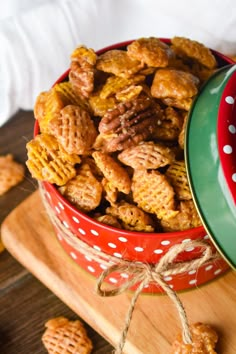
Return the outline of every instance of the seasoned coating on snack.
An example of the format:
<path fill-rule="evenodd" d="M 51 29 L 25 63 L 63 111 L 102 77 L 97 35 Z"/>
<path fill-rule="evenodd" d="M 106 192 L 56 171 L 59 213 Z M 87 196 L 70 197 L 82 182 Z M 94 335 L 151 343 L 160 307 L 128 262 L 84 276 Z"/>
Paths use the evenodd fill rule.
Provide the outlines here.
<path fill-rule="evenodd" d="M 42 341 L 49 354 L 90 354 L 93 348 L 92 342 L 88 336 L 85 328 L 80 320 L 69 321 L 67 318 L 60 316 L 60 317 L 49 319 L 45 324 L 46 329 L 42 337 Z"/>
<path fill-rule="evenodd" d="M 95 220 L 99 221 L 100 222 L 108 225 L 111 226 L 121 229 L 122 227 L 120 223 L 117 218 L 111 215 L 108 215 L 104 214 L 106 215 L 95 216 Z"/>
<path fill-rule="evenodd" d="M 170 97 L 178 99 L 182 99 L 192 97 L 197 94 L 198 90 L 199 79 L 193 75 L 191 73 L 179 70 L 167 68 L 163 68 L 165 69 L 160 69 L 156 71 L 152 84 L 151 89 L 151 93 L 153 97 L 160 98 L 165 98 Z"/>
<path fill-rule="evenodd" d="M 174 161 L 168 168 L 165 174 L 168 179 L 174 188 L 176 195 L 179 200 L 188 200 L 192 199 L 191 191 L 190 191 L 186 170 L 185 163 L 186 162 L 182 160 L 180 161 Z"/>
<path fill-rule="evenodd" d="M 115 95 L 124 89 L 130 86 L 131 85 L 140 84 L 138 83 L 144 82 L 146 76 L 137 74 L 130 77 L 124 78 L 126 77 L 112 76 L 108 77 L 100 92 L 100 97 L 104 99 Z"/>
<path fill-rule="evenodd" d="M 171 354 L 217 354 L 215 347 L 218 340 L 218 336 L 216 332 L 210 325 L 204 324 L 199 322 L 199 323 L 192 324 L 190 328 L 192 336 L 192 344 L 186 344 L 183 342 L 182 333 L 178 334 L 172 345 L 172 349 Z"/>
<path fill-rule="evenodd" d="M 71 104 L 80 106 L 85 109 L 89 109 L 88 103 L 84 100 L 74 93 L 70 82 L 63 82 L 57 84 L 52 88 L 48 91 L 40 93 L 36 99 L 34 107 L 34 116 L 38 121 L 40 128 L 41 133 L 50 133 L 50 130 L 48 126 L 50 121 L 59 114 L 61 109 L 67 105 Z"/>
<path fill-rule="evenodd" d="M 157 122 L 160 111 L 160 107 L 147 97 L 141 98 L 141 97 L 130 101 L 122 102 L 116 105 L 114 109 L 109 111 L 104 115 L 99 124 L 98 129 L 102 135 L 98 137 L 98 142 L 95 143 L 95 148 L 99 148 L 100 145 L 104 151 L 111 152 L 122 150 L 129 147 L 137 144 L 141 141 L 151 138 L 157 126 Z"/>
<path fill-rule="evenodd" d="M 113 74 L 122 77 L 127 78 L 133 75 L 143 68 L 143 64 L 140 61 L 131 59 L 127 53 L 127 52 L 122 50 L 116 49 L 112 50 L 110 50 L 102 54 L 98 57 L 96 66 L 99 70 Z"/>
<path fill-rule="evenodd" d="M 196 227 L 201 226 L 201 222 L 193 202 L 192 200 L 188 200 L 184 201 L 181 201 L 178 210 L 180 211 L 176 215 L 168 219 L 162 219 L 161 221 L 161 225 L 163 229 L 164 232 L 180 231 L 190 229 Z"/>
<path fill-rule="evenodd" d="M 190 109 L 192 104 L 193 98 L 190 98 L 178 99 L 170 97 L 165 97 L 167 98 L 163 98 L 162 101 L 166 106 L 168 106 L 176 108 L 187 111 L 191 110 Z"/>
<path fill-rule="evenodd" d="M 114 186 L 113 181 L 110 181 L 104 177 L 102 180 L 102 184 L 105 194 L 105 199 L 112 205 L 117 201 L 118 195 L 118 191 L 117 187 Z"/>
<path fill-rule="evenodd" d="M 164 141 L 177 141 L 182 128 L 183 122 L 183 117 L 181 113 L 176 110 L 172 107 L 166 107 L 162 113 L 159 117 L 155 131 L 155 134 L 153 134 L 153 137 Z"/>
<path fill-rule="evenodd" d="M 216 67 L 217 63 L 215 58 L 209 48 L 208 48 L 203 44 L 188 38 L 180 37 L 172 37 L 171 42 L 175 48 L 177 48 L 178 52 L 184 55 L 197 61 L 206 67 L 210 69 L 212 69 Z"/>
<path fill-rule="evenodd" d="M 139 208 L 133 204 L 131 204 L 123 201 L 106 209 L 106 213 L 113 216 L 118 218 L 122 223 L 123 228 L 127 230 L 147 232 L 153 232 L 154 230 L 154 225 L 153 221 L 149 215 Z"/>
<path fill-rule="evenodd" d="M 160 143 L 155 143 L 152 141 L 147 142 L 142 142 L 137 145 L 133 147 L 128 148 L 122 151 L 117 157 L 122 163 L 131 167 L 134 169 L 155 169 L 166 166 L 174 161 L 175 155 L 172 149 Z"/>
<path fill-rule="evenodd" d="M 25 170 L 23 165 L 15 161 L 14 162 L 14 158 L 12 154 L 8 154 L 4 156 L 0 156 L 0 196 L 4 194 L 13 187 L 20 183 L 24 178 L 24 176 Z"/>
<path fill-rule="evenodd" d="M 71 55 L 71 62 L 69 76 L 69 81 L 71 82 L 73 89 L 78 95 L 86 98 L 90 95 L 94 88 L 95 66 L 97 60 L 97 56 L 93 49 L 84 46 L 80 46 L 75 49 Z"/>
<path fill-rule="evenodd" d="M 112 109 L 116 106 L 117 102 L 116 98 L 114 97 L 109 97 L 104 99 L 100 97 L 100 92 L 93 92 L 89 97 L 89 103 L 94 116 L 97 116 L 102 117 L 108 110 Z"/>
<path fill-rule="evenodd" d="M 135 170 L 133 175 L 131 189 L 133 193 L 133 199 L 136 204 L 144 211 L 149 213 L 154 214 L 160 219 L 167 219 L 176 215 L 178 212 L 175 208 L 175 195 L 174 190 L 164 175 L 157 170 L 153 170 L 149 171 L 145 170 Z"/>
<path fill-rule="evenodd" d="M 98 134 L 97 130 L 88 112 L 82 108 L 78 106 L 72 105 L 68 105 L 63 108 L 57 116 L 50 121 L 49 126 L 51 133 L 55 136 L 58 141 L 69 154 L 74 154 L 84 155 L 88 154 Z"/>
<path fill-rule="evenodd" d="M 178 142 L 180 147 L 184 150 L 185 138 L 185 131 L 188 118 L 188 114 L 186 112 L 184 115 L 184 120 L 182 128 L 178 138 Z"/>
<path fill-rule="evenodd" d="M 28 152 L 28 160 L 25 162 L 32 176 L 38 180 L 48 181 L 48 182 L 57 184 L 59 186 L 63 185 L 69 180 L 75 176 L 76 172 L 74 165 L 81 161 L 77 154 L 68 154 L 58 142 L 54 136 L 47 134 L 39 134 L 34 139 L 27 143 L 26 147 Z"/>
<path fill-rule="evenodd" d="M 150 37 L 148 38 L 141 38 L 134 41 L 127 46 L 127 54 L 132 58 L 140 61 L 150 67 L 164 67 L 168 66 L 169 59 L 173 54 L 171 48 L 166 44 L 162 42 L 158 38 L 154 37 Z"/>
<path fill-rule="evenodd" d="M 214 74 L 214 73 L 217 69 L 216 68 L 210 69 L 197 62 L 194 62 L 191 67 L 191 73 L 196 76 L 200 79 L 201 83 L 203 83 L 207 80 L 208 80 L 210 76 Z"/>
<path fill-rule="evenodd" d="M 78 169 L 75 177 L 69 181 L 63 186 L 59 188 L 59 192 L 63 195 L 74 205 L 80 210 L 86 212 L 93 210 L 100 204 L 102 196 L 102 185 L 94 176 L 89 165 L 84 163 L 78 168 Z"/>
<path fill-rule="evenodd" d="M 130 85 L 130 86 L 120 91 L 116 94 L 116 99 L 119 101 L 123 102 L 132 100 L 138 97 L 142 91 L 143 90 L 143 86 L 141 85 Z"/>
<path fill-rule="evenodd" d="M 98 167 L 102 172 L 104 176 L 111 184 L 118 189 L 118 191 L 128 194 L 130 191 L 131 185 L 131 181 L 127 171 L 115 160 L 109 155 L 105 153 L 99 151 L 95 151 L 92 155 Z"/>

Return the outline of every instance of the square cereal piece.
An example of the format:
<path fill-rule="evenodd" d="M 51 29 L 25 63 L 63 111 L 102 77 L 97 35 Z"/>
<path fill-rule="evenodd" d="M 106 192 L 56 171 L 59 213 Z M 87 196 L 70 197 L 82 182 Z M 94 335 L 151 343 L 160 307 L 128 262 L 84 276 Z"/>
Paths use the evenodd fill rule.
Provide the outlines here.
<path fill-rule="evenodd" d="M 13 187 L 19 183 L 24 179 L 24 166 L 14 161 L 13 156 L 12 154 L 8 154 L 4 156 L 0 156 L 0 196 L 4 194 Z"/>

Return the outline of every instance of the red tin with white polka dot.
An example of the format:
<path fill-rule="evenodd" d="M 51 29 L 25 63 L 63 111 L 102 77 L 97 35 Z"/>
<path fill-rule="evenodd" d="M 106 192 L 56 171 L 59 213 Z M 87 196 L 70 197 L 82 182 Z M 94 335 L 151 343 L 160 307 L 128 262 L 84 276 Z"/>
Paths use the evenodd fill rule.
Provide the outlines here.
<path fill-rule="evenodd" d="M 45 192 L 45 195 L 52 209 L 63 225 L 67 228 L 80 239 L 96 250 L 104 252 L 117 258 L 132 261 L 138 261 L 153 264 L 159 261 L 164 254 L 173 246 L 180 243 L 184 243 L 193 240 L 206 240 L 215 249 L 203 226 L 188 230 L 176 232 L 162 233 L 152 233 L 134 232 L 118 229 L 101 223 L 93 219 L 78 210 L 58 192 L 54 185 L 43 181 L 42 186 Z M 193 269 L 181 274 L 164 278 L 175 291 L 193 288 L 214 279 L 229 269 L 227 262 L 221 258 L 200 267 L 197 271 Z M 65 241 L 61 234 L 61 230 L 55 229 L 57 237 L 63 248 L 76 263 L 94 277 L 98 277 L 106 267 L 98 262 L 93 261 L 89 256 L 85 256 L 78 251 Z M 201 249 L 190 248 L 178 256 L 177 260 L 192 260 L 201 255 Z M 116 272 L 105 280 L 113 284 L 120 285 L 129 278 L 129 274 Z M 150 293 L 161 293 L 163 289 L 151 284 L 143 290 Z M 228 58 L 216 52 L 214 52 L 221 66 L 231 62 Z M 124 47 L 132 41 L 110 46 L 98 52 L 99 54 L 110 49 Z M 57 83 L 67 78 L 68 70 L 57 82 Z M 39 133 L 38 123 L 35 124 L 35 136 Z M 164 38 L 163 41 L 170 42 Z"/>

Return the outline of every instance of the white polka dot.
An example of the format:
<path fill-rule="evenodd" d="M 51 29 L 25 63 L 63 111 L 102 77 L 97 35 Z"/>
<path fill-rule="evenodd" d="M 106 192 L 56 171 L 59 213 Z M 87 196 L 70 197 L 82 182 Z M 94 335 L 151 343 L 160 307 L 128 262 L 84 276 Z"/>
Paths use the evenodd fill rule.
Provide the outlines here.
<path fill-rule="evenodd" d="M 168 276 L 164 277 L 164 280 L 167 281 L 171 281 L 172 279 L 172 277 L 171 276 Z"/>
<path fill-rule="evenodd" d="M 197 280 L 195 279 L 193 279 L 189 281 L 190 286 L 191 285 L 196 284 Z"/>
<path fill-rule="evenodd" d="M 112 254 L 114 255 L 114 256 L 118 258 L 122 258 L 122 255 L 120 253 L 116 252 Z"/>
<path fill-rule="evenodd" d="M 99 246 L 95 245 L 94 244 L 93 248 L 98 251 L 101 251 L 101 248 Z"/>
<path fill-rule="evenodd" d="M 186 253 L 187 252 L 190 252 L 194 250 L 196 248 L 194 247 L 189 247 L 185 248 Z"/>
<path fill-rule="evenodd" d="M 73 252 L 70 252 L 70 254 L 73 259 L 77 259 L 77 255 Z"/>
<path fill-rule="evenodd" d="M 85 259 L 90 262 L 93 260 L 89 257 L 90 256 L 85 255 Z"/>
<path fill-rule="evenodd" d="M 212 269 L 213 267 L 213 265 L 209 265 L 205 267 L 205 270 L 208 271 Z"/>
<path fill-rule="evenodd" d="M 234 182 L 236 182 L 236 174 L 235 172 L 232 176 L 233 183 Z"/>
<path fill-rule="evenodd" d="M 64 207 L 62 203 L 60 201 L 58 204 L 61 209 L 64 210 Z"/>
<path fill-rule="evenodd" d="M 204 238 L 205 240 L 209 239 L 209 235 L 205 235 Z"/>
<path fill-rule="evenodd" d="M 229 145 L 225 145 L 223 148 L 224 153 L 229 154 L 231 154 L 233 150 L 231 146 Z"/>
<path fill-rule="evenodd" d="M 86 233 L 84 229 L 80 228 L 78 228 L 78 231 L 83 235 L 87 234 Z"/>
<path fill-rule="evenodd" d="M 140 247 L 136 247 L 133 249 L 137 252 L 143 252 L 144 250 L 144 248 Z"/>
<path fill-rule="evenodd" d="M 95 271 L 95 269 L 91 266 L 89 266 L 87 267 L 90 272 L 94 273 Z"/>
<path fill-rule="evenodd" d="M 161 249 L 155 249 L 154 252 L 156 254 L 162 254 L 163 252 L 163 250 Z"/>
<path fill-rule="evenodd" d="M 121 273 L 120 275 L 121 277 L 126 279 L 129 278 L 129 275 L 125 273 Z"/>
<path fill-rule="evenodd" d="M 117 279 L 116 279 L 112 277 L 110 278 L 109 279 L 110 282 L 115 284 L 116 283 L 118 282 Z"/>
<path fill-rule="evenodd" d="M 236 132 L 236 127 L 235 126 L 231 124 L 232 125 L 229 125 L 228 129 L 230 133 L 235 134 Z"/>
<path fill-rule="evenodd" d="M 220 273 L 221 273 L 222 270 L 221 269 L 217 269 L 214 273 L 216 275 Z"/>
<path fill-rule="evenodd" d="M 165 240 L 160 243 L 165 246 L 170 244 L 170 241 L 169 240 Z"/>
<path fill-rule="evenodd" d="M 227 96 L 225 99 L 225 101 L 229 104 L 233 104 L 234 102 L 234 98 L 231 96 Z"/>
<path fill-rule="evenodd" d="M 60 214 L 60 210 L 56 205 L 55 209 L 58 214 Z"/>
<path fill-rule="evenodd" d="M 191 239 L 187 238 L 189 239 L 185 239 L 181 242 L 183 243 L 186 243 L 191 241 Z"/>
<path fill-rule="evenodd" d="M 117 239 L 121 242 L 127 242 L 128 240 L 124 237 L 120 237 Z"/>
<path fill-rule="evenodd" d="M 63 225 L 67 228 L 69 228 L 69 226 L 66 221 L 63 221 Z"/>
<path fill-rule="evenodd" d="M 98 231 L 91 229 L 90 232 L 95 236 L 99 236 L 99 235 Z"/>
<path fill-rule="evenodd" d="M 108 246 L 111 248 L 116 248 L 117 246 L 113 243 L 109 242 L 111 243 L 108 243 Z"/>
<path fill-rule="evenodd" d="M 73 216 L 72 219 L 75 221 L 73 222 L 80 223 L 79 219 L 77 217 Z"/>
<path fill-rule="evenodd" d="M 196 273 L 196 270 L 191 270 L 187 273 L 190 275 L 192 275 Z"/>
<path fill-rule="evenodd" d="M 100 268 L 104 270 L 108 269 L 107 268 L 107 266 L 103 264 L 100 264 Z"/>

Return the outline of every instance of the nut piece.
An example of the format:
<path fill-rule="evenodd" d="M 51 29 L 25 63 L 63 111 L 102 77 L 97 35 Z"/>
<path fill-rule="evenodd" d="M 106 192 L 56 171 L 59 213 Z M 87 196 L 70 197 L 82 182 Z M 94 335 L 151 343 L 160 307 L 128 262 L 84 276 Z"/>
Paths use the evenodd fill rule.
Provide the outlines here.
<path fill-rule="evenodd" d="M 131 186 L 131 182 L 128 174 L 126 170 L 117 162 L 109 155 L 98 151 L 97 151 L 92 154 L 92 155 L 98 167 L 102 172 L 107 181 L 109 181 L 111 185 L 112 185 L 118 189 L 118 191 L 128 194 L 130 191 Z"/>
<path fill-rule="evenodd" d="M 50 121 L 49 126 L 51 133 L 56 137 L 58 141 L 69 154 L 87 155 L 95 140 L 98 133 L 90 116 L 88 112 L 82 108 L 78 106 L 68 105 L 61 110 L 59 115 Z"/>
<path fill-rule="evenodd" d="M 142 210 L 136 206 L 132 204 L 126 202 L 122 202 L 118 204 L 111 206 L 106 209 L 106 213 L 118 218 L 118 219 L 122 221 L 122 225 L 124 229 L 129 230 L 136 231 L 149 232 L 153 232 L 154 230 L 154 225 L 153 221 L 149 215 L 147 214 Z"/>
<path fill-rule="evenodd" d="M 25 170 L 23 166 L 19 163 L 15 162 L 12 154 L 8 154 L 5 156 L 0 156 L 0 196 L 4 194 L 13 187 L 19 183 L 24 179 L 24 174 Z"/>
<path fill-rule="evenodd" d="M 80 96 L 87 98 L 93 90 L 94 86 L 95 66 L 97 58 L 96 54 L 93 49 L 89 49 L 84 46 L 80 46 L 74 50 L 71 56 L 71 63 L 69 75 L 69 80 L 71 83 L 74 91 Z"/>
<path fill-rule="evenodd" d="M 132 182 L 131 189 L 133 193 L 133 199 L 136 204 L 143 210 L 149 213 L 155 214 L 160 219 L 168 219 L 174 216 L 179 213 L 175 208 L 175 194 L 173 188 L 169 183 L 165 176 L 157 170 L 146 171 L 142 170 L 135 170 L 133 176 Z"/>
<path fill-rule="evenodd" d="M 155 169 L 166 166 L 171 163 L 174 159 L 175 155 L 172 149 L 160 143 L 155 143 L 151 141 L 147 142 L 143 142 L 139 143 L 139 145 L 125 149 L 118 156 L 118 158 L 122 163 L 131 167 L 134 169 Z"/>
<path fill-rule="evenodd" d="M 47 321 L 45 325 L 46 329 L 42 337 L 42 341 L 49 354 L 90 354 L 92 350 L 93 346 L 81 321 L 77 320 L 71 321 L 64 317 L 58 317 Z"/>
<path fill-rule="evenodd" d="M 114 75 L 122 77 L 127 78 L 138 72 L 139 70 L 143 68 L 143 64 L 140 61 L 131 59 L 128 55 L 126 51 L 114 49 L 106 52 L 102 54 L 98 57 L 96 67 L 100 70 L 105 72 L 114 74 Z"/>
<path fill-rule="evenodd" d="M 171 354 L 218 354 L 214 349 L 218 340 L 218 336 L 214 329 L 209 326 L 210 325 L 200 323 L 196 323 L 191 326 L 191 331 L 193 343 L 191 344 L 185 344 L 182 338 L 182 334 L 178 335 L 173 343 L 172 348 Z"/>
<path fill-rule="evenodd" d="M 192 97 L 197 94 L 198 90 L 199 79 L 190 73 L 179 70 L 166 68 L 167 69 L 160 69 L 156 71 L 153 82 L 151 88 L 151 93 L 153 97 L 160 98 L 168 98 L 170 97 L 178 99 L 182 99 Z"/>
<path fill-rule="evenodd" d="M 78 170 L 76 176 L 65 184 L 65 185 L 59 188 L 59 192 L 63 195 L 73 204 L 80 210 L 87 212 L 93 210 L 100 204 L 102 196 L 102 185 L 94 176 L 89 165 L 85 163 L 83 163 Z"/>
<path fill-rule="evenodd" d="M 146 64 L 151 67 L 165 67 L 168 65 L 169 59 L 173 54 L 171 48 L 166 44 L 162 42 L 157 38 L 153 37 L 147 38 L 141 38 L 132 42 L 131 44 L 127 46 L 127 54 L 132 58 L 140 61 Z"/>
<path fill-rule="evenodd" d="M 26 147 L 28 151 L 28 159 L 26 164 L 33 177 L 39 180 L 42 180 L 57 184 L 59 186 L 63 185 L 69 180 L 75 176 L 76 172 L 74 165 L 81 162 L 80 158 L 74 154 L 68 154 L 59 144 L 54 136 L 47 134 L 39 134 L 34 139 L 27 143 Z"/>
<path fill-rule="evenodd" d="M 217 64 L 214 56 L 211 52 L 209 48 L 205 47 L 203 44 L 193 40 L 187 38 L 181 37 L 174 37 L 170 40 L 173 45 L 175 49 L 176 48 L 178 53 L 182 54 L 197 61 L 206 67 L 210 69 L 211 69 L 215 68 Z"/>

